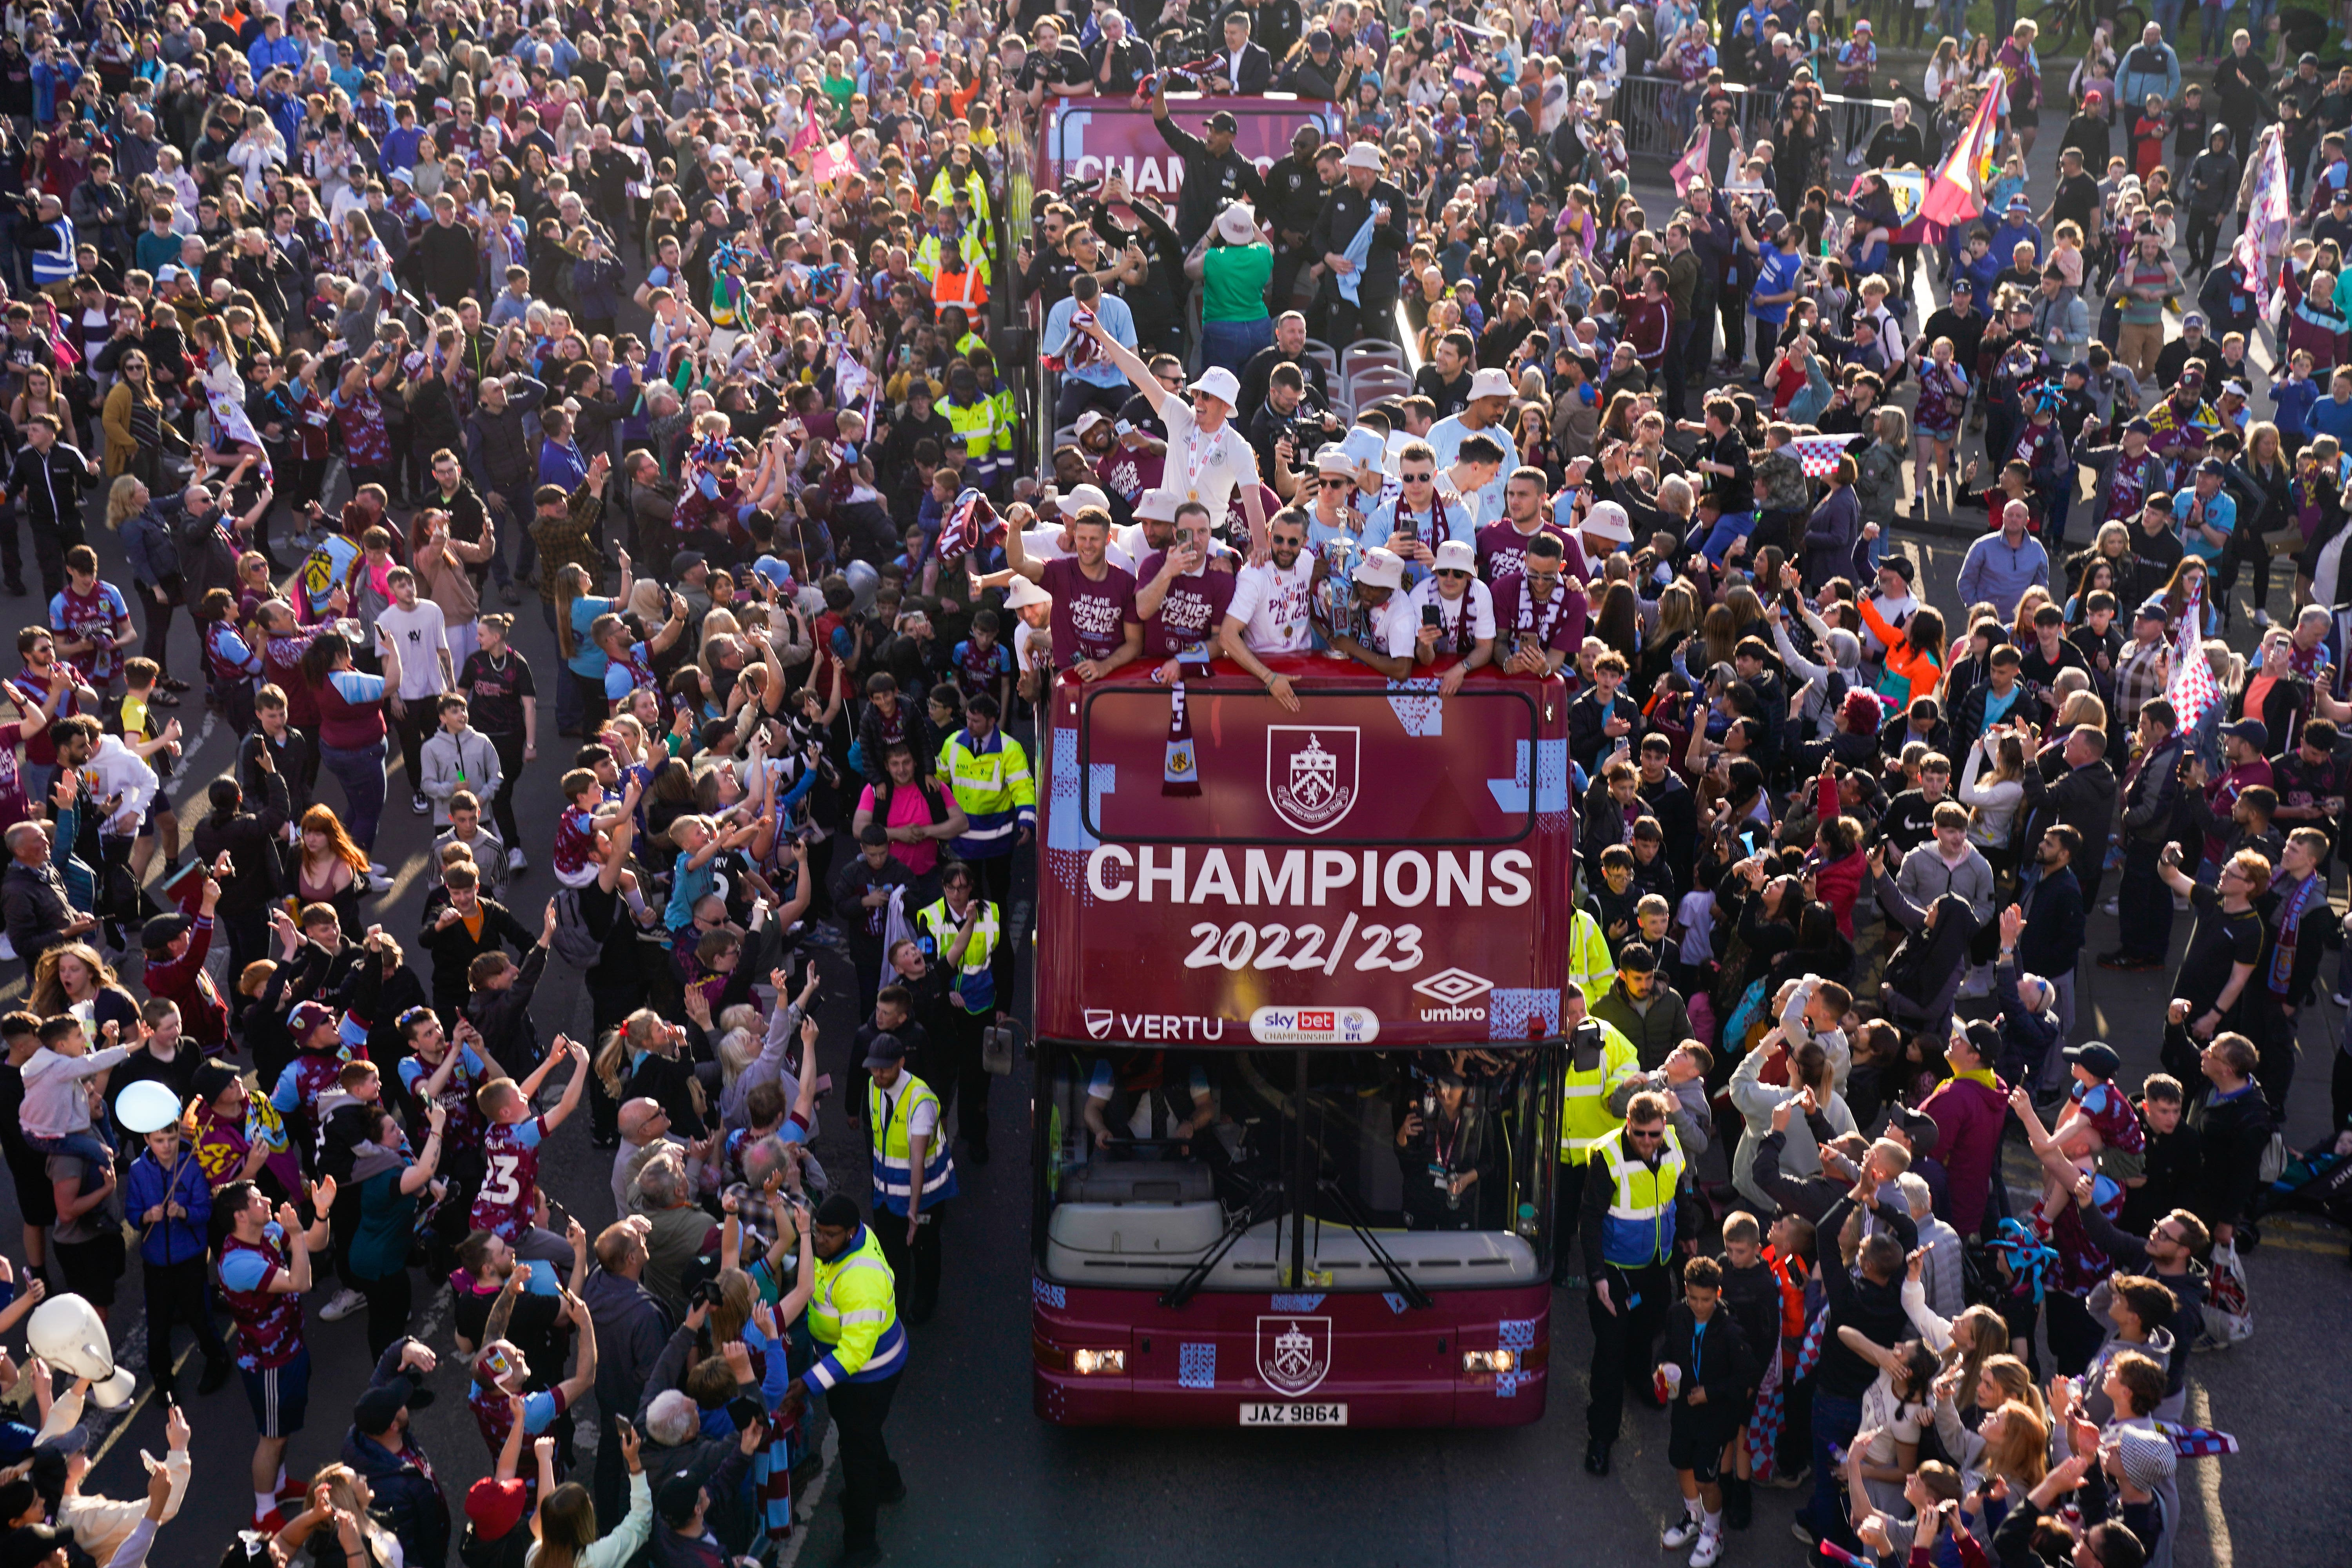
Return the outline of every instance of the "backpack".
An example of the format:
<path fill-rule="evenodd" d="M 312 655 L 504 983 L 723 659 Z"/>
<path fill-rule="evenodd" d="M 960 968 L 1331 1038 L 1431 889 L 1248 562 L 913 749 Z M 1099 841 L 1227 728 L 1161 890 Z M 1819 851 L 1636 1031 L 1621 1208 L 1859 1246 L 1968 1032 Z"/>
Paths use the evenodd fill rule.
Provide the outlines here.
<path fill-rule="evenodd" d="M 603 962 L 604 942 L 593 934 L 585 918 L 578 889 L 560 887 L 552 899 L 557 920 L 551 946 L 556 955 L 575 968 L 585 971 Z"/>

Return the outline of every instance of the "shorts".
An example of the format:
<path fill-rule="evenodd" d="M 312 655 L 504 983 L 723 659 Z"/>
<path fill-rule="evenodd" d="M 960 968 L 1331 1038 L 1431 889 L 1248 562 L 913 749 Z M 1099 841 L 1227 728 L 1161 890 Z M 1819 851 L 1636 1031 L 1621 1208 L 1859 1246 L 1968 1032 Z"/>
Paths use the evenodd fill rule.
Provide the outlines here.
<path fill-rule="evenodd" d="M 2032 128 L 2038 129 L 2040 122 L 2039 108 L 2012 107 L 2009 115 L 2011 130 L 2018 130 Z"/>
<path fill-rule="evenodd" d="M 310 1360 L 307 1347 L 282 1366 L 260 1371 L 240 1368 L 240 1376 L 255 1419 L 257 1435 L 265 1438 L 287 1438 L 304 1427 L 310 1373 Z"/>
<path fill-rule="evenodd" d="M 1688 1470 L 1699 1484 L 1711 1483 L 1718 1478 L 1725 1448 L 1738 1424 L 1727 1424 L 1720 1418 L 1678 1403 L 1671 1411 L 1667 1455 L 1670 1467 L 1678 1471 Z"/>
<path fill-rule="evenodd" d="M 117 1285 L 126 1270 L 127 1254 L 120 1226 L 90 1241 L 70 1242 L 52 1240 L 54 1254 L 68 1289 L 100 1308 L 110 1307 L 114 1302 Z"/>
<path fill-rule="evenodd" d="M 1958 422 L 1948 426 L 1942 427 L 1921 425 L 1915 426 L 1914 434 L 1917 437 L 1927 438 L 1936 442 L 1948 444 L 1956 440 L 1960 430 Z"/>
<path fill-rule="evenodd" d="M 160 784 L 137 831 L 136 837 L 143 840 L 155 837 L 158 816 L 173 814 L 175 809 L 168 791 L 168 785 Z"/>

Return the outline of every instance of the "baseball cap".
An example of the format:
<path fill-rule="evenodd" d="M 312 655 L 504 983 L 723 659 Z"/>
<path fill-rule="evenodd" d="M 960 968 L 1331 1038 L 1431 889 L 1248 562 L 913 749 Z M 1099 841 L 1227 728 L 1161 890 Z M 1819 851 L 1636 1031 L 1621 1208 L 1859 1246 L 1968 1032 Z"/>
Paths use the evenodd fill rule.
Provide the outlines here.
<path fill-rule="evenodd" d="M 688 1525 L 700 1505 L 703 1487 L 689 1475 L 680 1474 L 673 1476 L 663 1483 L 656 1496 L 656 1510 L 665 1524 L 675 1530 Z"/>
<path fill-rule="evenodd" d="M 1238 122 L 1234 114 L 1225 110 L 1219 110 L 1209 117 L 1205 123 L 1205 129 L 1230 132 L 1238 132 Z"/>
<path fill-rule="evenodd" d="M 2182 321 L 2184 331 L 2192 327 L 2203 330 L 2208 324 L 2205 317 L 2200 313 L 2193 311 L 2185 314 Z"/>
<path fill-rule="evenodd" d="M 353 1408 L 352 1425 L 358 1432 L 373 1436 L 385 1432 L 409 1403 L 407 1380 L 403 1376 L 390 1383 L 371 1387 L 360 1397 Z"/>
<path fill-rule="evenodd" d="M 2221 732 L 2224 737 L 2246 742 L 2261 752 L 2267 752 L 2269 737 L 2266 725 L 2262 720 L 2242 719 L 2223 728 Z"/>
<path fill-rule="evenodd" d="M 678 552 L 673 558 L 671 564 L 671 575 L 674 580 L 683 580 L 695 567 L 707 565 L 707 557 L 701 552 L 690 550 Z"/>
<path fill-rule="evenodd" d="M 1307 41 L 1308 48 L 1312 51 L 1319 52 L 1332 48 L 1334 40 L 1330 32 L 1322 28 L 1318 28 L 1308 34 Z"/>
<path fill-rule="evenodd" d="M 869 1070 L 898 1066 L 906 1058 L 907 1048 L 903 1041 L 890 1032 L 877 1033 L 867 1046 L 863 1066 Z"/>
<path fill-rule="evenodd" d="M 336 1024 L 336 1016 L 333 1010 L 324 1004 L 317 1001 L 304 1001 L 293 1009 L 289 1019 L 289 1030 L 298 1043 L 317 1027 Z"/>
<path fill-rule="evenodd" d="M 2063 1054 L 2067 1062 L 2083 1068 L 2102 1079 L 2112 1078 L 2120 1068 L 2120 1057 L 2111 1047 L 2101 1041 L 2090 1041 L 2080 1045 L 2066 1047 Z"/>
<path fill-rule="evenodd" d="M 2227 474 L 2227 465 L 2218 458 L 2209 457 L 2198 464 L 2195 472 L 2198 477 L 2225 478 Z"/>
<path fill-rule="evenodd" d="M 2125 433 L 2137 433 L 2151 437 L 2156 433 L 2152 422 L 2145 417 L 2133 417 L 2123 427 Z"/>

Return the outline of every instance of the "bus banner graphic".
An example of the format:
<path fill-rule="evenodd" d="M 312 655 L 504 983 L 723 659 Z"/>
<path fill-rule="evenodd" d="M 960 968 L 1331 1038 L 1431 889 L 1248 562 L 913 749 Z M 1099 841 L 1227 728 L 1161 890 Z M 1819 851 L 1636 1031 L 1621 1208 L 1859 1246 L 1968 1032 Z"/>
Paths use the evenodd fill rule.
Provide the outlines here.
<path fill-rule="evenodd" d="M 1044 752 L 1037 1029 L 1048 1038 L 1132 1043 L 1223 1041 L 1340 1049 L 1517 1042 L 1559 1030 L 1575 832 L 1569 806 L 1565 705 L 1556 683 L 1475 681 L 1431 714 L 1402 706 L 1414 694 L 1317 662 L 1303 711 L 1287 711 L 1256 684 L 1187 683 L 1201 793 L 1174 798 L 1160 793 L 1168 712 L 1165 690 L 1116 679 L 1061 691 Z"/>
<path fill-rule="evenodd" d="M 1321 1384 L 1331 1369 L 1332 1320 L 1328 1316 L 1259 1316 L 1256 1321 L 1256 1367 L 1260 1379 L 1274 1392 L 1290 1398 L 1301 1397 Z"/>

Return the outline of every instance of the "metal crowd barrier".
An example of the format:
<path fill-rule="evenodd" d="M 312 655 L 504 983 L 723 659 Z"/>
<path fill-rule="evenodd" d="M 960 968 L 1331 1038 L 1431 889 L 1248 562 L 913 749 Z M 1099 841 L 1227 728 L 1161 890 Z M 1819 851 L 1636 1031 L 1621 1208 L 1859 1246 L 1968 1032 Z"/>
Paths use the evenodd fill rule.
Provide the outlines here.
<path fill-rule="evenodd" d="M 1630 156 L 1671 163 L 1682 156 L 1696 126 L 1696 107 L 1700 89 L 1685 89 L 1677 79 L 1639 75 L 1622 81 L 1612 112 L 1623 129 Z M 1890 118 L 1894 100 L 1853 98 L 1824 93 L 1822 117 L 1836 143 L 1833 168 L 1843 166 L 1843 154 L 1863 146 L 1880 123 Z M 1743 147 L 1752 147 L 1760 136 L 1769 139 L 1779 99 L 1777 91 L 1738 84 L 1727 84 Z M 1849 144 L 1844 136 L 1847 107 L 1859 103 L 1869 111 L 1859 140 Z M 1670 121 L 1666 110 L 1679 98 L 1681 109 Z"/>

